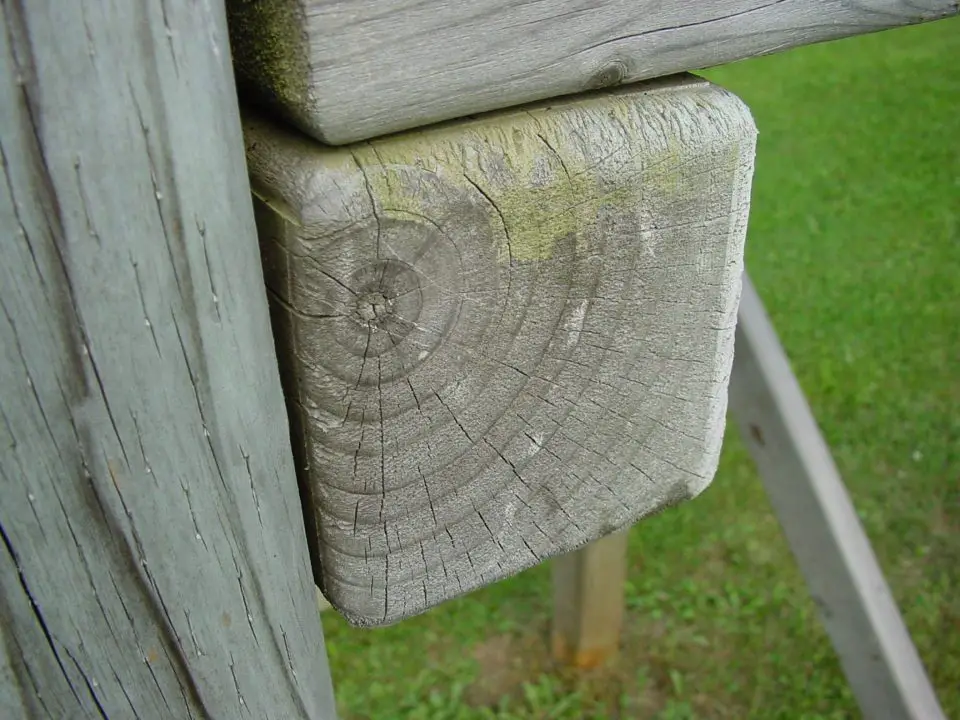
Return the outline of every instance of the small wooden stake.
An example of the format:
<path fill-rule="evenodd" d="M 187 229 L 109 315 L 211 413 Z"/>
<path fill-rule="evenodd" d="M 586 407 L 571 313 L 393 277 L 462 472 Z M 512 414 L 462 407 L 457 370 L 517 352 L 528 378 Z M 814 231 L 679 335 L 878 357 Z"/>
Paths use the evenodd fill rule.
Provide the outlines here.
<path fill-rule="evenodd" d="M 599 666 L 617 653 L 623 620 L 628 531 L 621 531 L 602 538 L 577 551 L 557 558 L 553 564 L 554 624 L 552 634 L 552 653 L 558 662 L 585 669 Z"/>

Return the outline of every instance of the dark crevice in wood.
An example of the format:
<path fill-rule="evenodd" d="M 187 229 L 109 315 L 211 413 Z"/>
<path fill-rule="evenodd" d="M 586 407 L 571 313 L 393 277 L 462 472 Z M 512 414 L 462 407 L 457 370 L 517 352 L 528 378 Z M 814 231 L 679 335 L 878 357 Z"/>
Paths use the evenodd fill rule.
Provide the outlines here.
<path fill-rule="evenodd" d="M 513 265 L 513 259 L 512 240 L 509 227 L 501 210 L 488 193 L 477 183 L 464 172 L 463 177 L 469 184 L 475 188 L 499 217 L 507 246 L 509 263 Z M 507 293 L 509 296 L 509 286 Z"/>
<path fill-rule="evenodd" d="M 205 266 L 207 277 L 209 283 L 213 302 L 218 322 L 222 322 L 219 297 L 217 291 L 217 286 L 213 278 L 213 276 L 207 239 L 206 224 L 198 217 L 194 215 L 195 224 L 197 231 L 200 236 L 204 256 Z"/>
<path fill-rule="evenodd" d="M 351 156 L 356 164 L 363 178 L 364 184 L 371 206 L 371 212 L 376 221 L 377 229 L 377 257 L 381 259 L 382 255 L 381 243 L 382 239 L 382 223 L 381 218 L 377 210 L 377 206 L 375 198 L 366 170 L 357 157 L 355 152 L 351 152 Z"/>
<path fill-rule="evenodd" d="M 95 690 L 94 685 L 68 647 L 64 646 L 64 651 L 82 678 L 89 694 L 101 718 L 108 720 L 108 716 Z"/>
<path fill-rule="evenodd" d="M 11 540 L 4 526 L 0 522 L 0 537 L 8 554 L 16 569 L 20 586 L 30 606 L 33 615 L 65 680 L 78 704 L 82 707 L 84 703 L 81 700 L 65 667 L 49 627 L 38 603 L 30 588 Z"/>
<path fill-rule="evenodd" d="M 20 233 L 30 256 L 36 275 L 42 286 L 46 287 L 46 281 L 37 258 L 35 250 L 20 215 L 20 211 L 14 191 L 14 184 L 10 174 L 5 150 L 2 141 L 0 141 L 0 166 L 2 166 L 8 196 L 11 198 L 11 208 Z"/>

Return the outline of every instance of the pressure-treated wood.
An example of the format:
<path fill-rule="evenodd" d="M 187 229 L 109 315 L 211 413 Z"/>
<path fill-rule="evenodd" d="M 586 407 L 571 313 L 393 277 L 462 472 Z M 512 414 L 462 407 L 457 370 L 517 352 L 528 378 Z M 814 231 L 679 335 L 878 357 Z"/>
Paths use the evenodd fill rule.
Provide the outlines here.
<path fill-rule="evenodd" d="M 262 283 L 222 3 L 185 1 L 104 3 L 39 1 L 0 3 L 0 305 L 0 535 L 0 715 L 4 718 L 332 718 L 335 714 Z"/>
<path fill-rule="evenodd" d="M 277 110 L 308 133 L 328 143 L 339 144 L 497 108 L 715 65 L 810 43 L 944 17 L 958 11 L 957 0 L 617 0 L 227 0 L 240 91 Z"/>
<path fill-rule="evenodd" d="M 616 655 L 619 647 L 624 610 L 624 597 L 627 563 L 628 531 L 622 531 L 602 538 L 573 553 L 556 558 L 553 562 L 553 607 L 552 652 L 556 661 L 583 669 L 597 667 Z"/>
<path fill-rule="evenodd" d="M 701 80 L 677 77 L 668 82 L 565 100 L 335 150 L 253 117 L 245 128 L 266 277 L 302 478 L 316 523 L 315 570 L 326 597 L 355 624 L 388 623 L 584 544 L 701 491 L 713 476 L 723 429 L 756 132 L 746 107 L 730 94 Z"/>

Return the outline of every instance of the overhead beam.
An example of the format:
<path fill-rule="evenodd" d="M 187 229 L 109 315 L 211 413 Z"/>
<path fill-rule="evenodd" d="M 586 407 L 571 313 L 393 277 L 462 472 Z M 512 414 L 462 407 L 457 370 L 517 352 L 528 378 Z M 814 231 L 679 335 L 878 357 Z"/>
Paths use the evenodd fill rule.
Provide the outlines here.
<path fill-rule="evenodd" d="M 711 66 L 807 44 L 941 18 L 958 12 L 957 0 L 669 0 L 542 0 L 535 2 L 499 0 L 228 0 L 232 41 L 241 93 L 278 112 L 312 136 L 331 144 L 341 144 L 499 108 Z"/>

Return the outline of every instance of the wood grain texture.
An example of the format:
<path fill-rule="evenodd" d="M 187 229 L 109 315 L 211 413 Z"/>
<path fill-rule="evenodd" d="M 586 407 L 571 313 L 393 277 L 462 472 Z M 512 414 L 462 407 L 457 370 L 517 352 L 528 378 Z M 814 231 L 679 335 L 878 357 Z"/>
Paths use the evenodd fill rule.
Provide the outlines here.
<path fill-rule="evenodd" d="M 700 491 L 712 478 L 722 435 L 756 132 L 747 109 L 727 91 L 686 76 L 645 86 L 555 102 L 334 150 L 255 116 L 244 122 L 258 228 L 300 472 L 316 519 L 315 571 L 326 597 L 355 624 L 380 624 L 394 621 L 586 543 Z"/>
<path fill-rule="evenodd" d="M 222 2 L 102 2 L 0 2 L 0 258 L 0 536 L 0 716 L 7 718 L 334 718 L 334 710 L 262 281 Z"/>
<path fill-rule="evenodd" d="M 958 11 L 958 0 L 698 0 L 694 2 L 645 0 L 235 0 L 228 0 L 240 93 L 269 106 L 310 134 L 326 143 L 341 144 L 483 111 L 710 66 L 802 45 L 945 17 Z"/>

